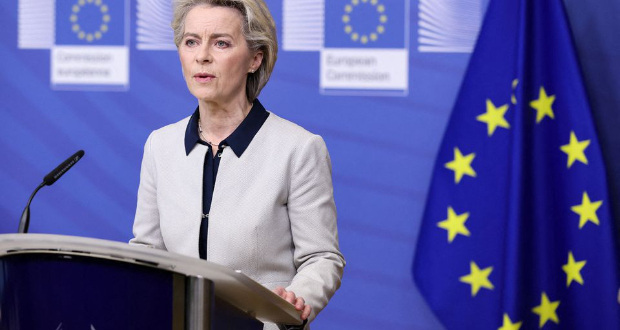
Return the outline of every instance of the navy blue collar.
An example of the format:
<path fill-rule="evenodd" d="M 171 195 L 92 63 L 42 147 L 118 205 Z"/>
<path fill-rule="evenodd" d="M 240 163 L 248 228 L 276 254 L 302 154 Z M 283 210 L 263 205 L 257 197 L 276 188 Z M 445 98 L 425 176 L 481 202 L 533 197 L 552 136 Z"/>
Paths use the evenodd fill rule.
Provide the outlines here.
<path fill-rule="evenodd" d="M 220 147 L 224 145 L 230 146 L 230 147 L 239 158 L 247 148 L 252 140 L 268 117 L 269 114 L 258 100 L 259 99 L 255 99 L 252 108 L 246 117 L 231 135 L 230 135 L 220 143 Z M 190 119 L 186 129 L 185 138 L 185 145 L 186 155 L 188 155 L 197 143 L 206 144 L 200 139 L 198 131 L 199 110 L 198 106 Z"/>

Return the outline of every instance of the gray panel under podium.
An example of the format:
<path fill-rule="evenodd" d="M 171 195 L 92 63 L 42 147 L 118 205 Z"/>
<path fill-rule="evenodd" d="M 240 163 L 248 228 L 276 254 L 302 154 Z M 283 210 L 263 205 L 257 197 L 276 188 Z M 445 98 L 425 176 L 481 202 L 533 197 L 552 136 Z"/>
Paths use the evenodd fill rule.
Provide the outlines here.
<path fill-rule="evenodd" d="M 0 329 L 44 329 L 61 330 L 84 329 L 90 330 L 111 329 L 201 329 L 262 329 L 264 322 L 287 324 L 301 324 L 299 313 L 293 306 L 268 289 L 238 271 L 205 261 L 151 248 L 91 238 L 37 234 L 0 234 Z"/>

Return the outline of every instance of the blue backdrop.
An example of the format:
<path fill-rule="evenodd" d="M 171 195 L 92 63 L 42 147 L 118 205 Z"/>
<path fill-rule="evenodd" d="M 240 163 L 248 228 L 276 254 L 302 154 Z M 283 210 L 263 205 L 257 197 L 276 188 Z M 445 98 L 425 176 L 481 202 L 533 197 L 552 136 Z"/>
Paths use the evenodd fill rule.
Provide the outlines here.
<path fill-rule="evenodd" d="M 416 290 L 410 272 L 417 234 L 435 158 L 488 0 L 455 1 L 439 7 L 426 0 L 388 0 L 380 1 L 266 0 L 279 28 L 280 52 L 273 76 L 259 98 L 267 109 L 325 137 L 332 159 L 341 248 L 347 260 L 343 285 L 314 325 L 319 329 L 375 329 L 380 327 L 434 329 L 440 326 Z M 75 168 L 52 187 L 43 188 L 31 206 L 31 232 L 84 236 L 120 241 L 130 240 L 143 145 L 150 131 L 190 115 L 197 103 L 186 87 L 175 50 L 169 39 L 169 2 L 160 0 L 102 1 L 57 0 L 51 7 L 42 0 L 0 1 L 0 100 L 0 155 L 0 233 L 16 232 L 20 214 L 31 192 L 51 169 L 78 149 L 85 149 L 86 155 Z M 372 86 L 343 88 L 334 93 L 325 92 L 321 75 L 321 52 L 331 42 L 361 51 L 393 46 L 407 53 L 404 65 L 407 86 L 392 87 L 400 93 L 386 93 L 380 82 Z M 599 22 L 593 38 L 584 37 L 591 25 L 579 13 L 591 18 L 618 16 L 618 5 L 609 0 L 604 6 L 567 1 L 582 61 L 593 52 L 587 47 L 596 44 L 599 58 L 607 58 L 607 86 L 619 86 L 618 42 L 612 40 L 614 20 Z M 93 82 L 92 58 L 71 52 L 55 44 L 89 47 L 116 46 L 111 56 L 128 67 L 116 77 Z M 593 103 L 599 122 L 617 121 L 618 97 L 601 92 Z M 59 49 L 73 55 L 73 81 L 52 81 L 53 66 L 65 65 L 51 54 Z M 371 15 L 385 31 L 354 25 L 365 20 L 354 15 Z M 368 43 L 352 39 L 353 30 L 366 31 Z M 616 153 L 607 151 L 608 170 L 618 173 L 608 159 L 619 159 Z M 603 131 L 602 144 L 614 139 L 610 129 Z M 598 66 L 585 73 L 589 92 L 596 79 L 587 79 Z M 347 32 L 347 5 L 351 5 L 351 31 Z M 404 44 L 389 42 L 390 38 L 405 38 Z M 377 44 L 372 44 L 372 32 L 377 34 Z M 109 32 L 115 42 L 105 43 Z M 73 34 L 77 42 L 65 42 Z M 124 28 L 124 36 L 117 31 L 119 25 Z"/>

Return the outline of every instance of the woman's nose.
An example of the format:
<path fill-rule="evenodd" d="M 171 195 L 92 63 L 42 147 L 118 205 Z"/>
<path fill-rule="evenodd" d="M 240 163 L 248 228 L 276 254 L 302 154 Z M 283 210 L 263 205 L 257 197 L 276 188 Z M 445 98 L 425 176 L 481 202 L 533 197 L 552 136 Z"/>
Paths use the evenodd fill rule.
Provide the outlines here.
<path fill-rule="evenodd" d="M 196 57 L 196 61 L 200 63 L 209 63 L 213 60 L 212 59 L 209 48 L 209 44 L 207 43 L 203 43 L 203 44 L 199 46 L 199 48 L 198 53 Z"/>

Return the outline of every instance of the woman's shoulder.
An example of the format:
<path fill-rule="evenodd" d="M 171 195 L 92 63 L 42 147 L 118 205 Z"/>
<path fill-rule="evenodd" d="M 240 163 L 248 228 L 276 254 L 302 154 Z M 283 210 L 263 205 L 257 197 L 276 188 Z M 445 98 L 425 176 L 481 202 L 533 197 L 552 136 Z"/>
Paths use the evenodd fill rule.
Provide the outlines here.
<path fill-rule="evenodd" d="M 169 124 L 153 131 L 153 132 L 159 135 L 180 134 L 178 133 L 184 134 L 191 116 L 188 116 L 174 123 Z"/>
<path fill-rule="evenodd" d="M 311 132 L 300 125 L 278 116 L 271 111 L 261 131 L 264 129 L 264 134 L 258 139 L 260 144 L 267 147 L 274 146 L 278 153 L 304 154 L 307 153 L 328 154 L 327 147 L 323 138 L 319 135 Z"/>
<path fill-rule="evenodd" d="M 309 131 L 303 127 L 293 122 L 278 116 L 275 113 L 271 112 L 265 123 L 265 128 L 272 134 L 276 134 L 280 136 L 280 137 L 285 136 L 289 140 L 306 140 L 318 137 L 318 135 L 313 133 Z"/>
<path fill-rule="evenodd" d="M 162 127 L 153 131 L 150 135 L 149 139 L 154 140 L 154 142 L 161 143 L 169 142 L 178 140 L 178 138 L 184 138 L 188 123 L 191 117 L 192 116 L 188 116 L 176 122 Z"/>

